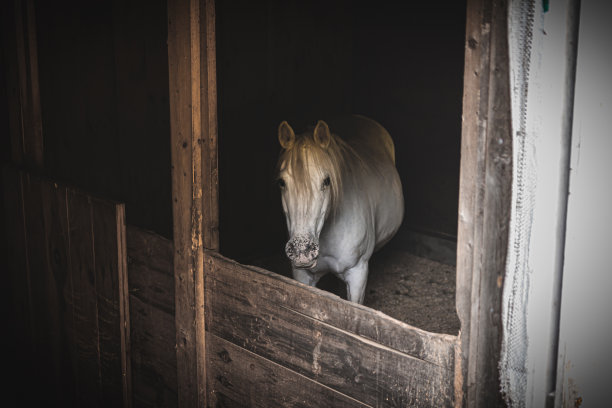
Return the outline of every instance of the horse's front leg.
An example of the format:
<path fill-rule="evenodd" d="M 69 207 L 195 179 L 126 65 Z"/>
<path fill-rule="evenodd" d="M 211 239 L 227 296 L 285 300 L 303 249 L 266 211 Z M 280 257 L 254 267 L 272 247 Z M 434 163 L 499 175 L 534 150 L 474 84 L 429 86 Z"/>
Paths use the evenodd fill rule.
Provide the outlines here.
<path fill-rule="evenodd" d="M 321 277 L 322 275 L 319 274 L 310 270 L 304 269 L 292 268 L 294 279 L 304 284 L 311 286 L 315 286 Z"/>
<path fill-rule="evenodd" d="M 365 291 L 369 269 L 367 261 L 362 261 L 352 268 L 348 269 L 343 275 L 343 279 L 346 284 L 347 290 L 347 300 L 361 304 L 362 304 L 364 299 Z"/>

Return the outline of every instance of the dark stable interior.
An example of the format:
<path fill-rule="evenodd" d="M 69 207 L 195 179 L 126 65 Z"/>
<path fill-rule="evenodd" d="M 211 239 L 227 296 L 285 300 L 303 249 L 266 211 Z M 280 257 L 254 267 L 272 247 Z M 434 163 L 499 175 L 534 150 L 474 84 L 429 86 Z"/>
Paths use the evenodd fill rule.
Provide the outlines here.
<path fill-rule="evenodd" d="M 465 2 L 427 3 L 384 1 L 375 3 L 358 1 L 277 1 L 253 2 L 244 0 L 217 3 L 217 54 L 219 118 L 220 240 L 221 253 L 229 257 L 291 276 L 290 265 L 283 252 L 287 234 L 274 172 L 280 148 L 277 137 L 278 124 L 286 119 L 296 131 L 316 124 L 317 120 L 353 113 L 372 117 L 388 130 L 395 142 L 397 168 L 402 181 L 405 200 L 404 222 L 396 237 L 371 259 L 365 304 L 398 319 L 426 330 L 456 334 L 460 326 L 455 311 L 455 261 L 458 199 L 465 18 Z M 345 285 L 330 274 L 319 282 L 319 287 L 345 297 Z"/>
<path fill-rule="evenodd" d="M 220 253 L 241 262 L 258 264 L 261 259 L 282 257 L 287 237 L 274 172 L 279 150 L 276 127 L 285 119 L 297 130 L 338 114 L 359 113 L 379 121 L 395 139 L 397 167 L 404 187 L 405 207 L 404 224 L 389 248 L 410 249 L 429 236 L 453 246 L 456 239 L 461 127 L 461 105 L 465 26 L 465 3 L 461 1 L 440 2 L 354 1 L 259 1 L 217 1 L 217 61 L 219 133 Z M 44 151 L 44 174 L 99 195 L 126 203 L 127 222 L 172 238 L 172 214 L 166 1 L 139 1 L 131 2 L 35 2 Z M 9 161 L 8 120 L 2 116 L 2 160 Z M 6 81 L 2 83 L 2 106 L 7 106 Z M 436 244 L 428 253 L 436 259 Z M 454 279 L 447 284 L 454 291 Z"/>
<path fill-rule="evenodd" d="M 375 119 L 389 131 L 395 142 L 397 167 L 403 184 L 406 208 L 403 230 L 456 240 L 460 144 L 465 4 L 461 2 L 427 3 L 384 1 L 375 3 L 355 1 L 280 1 L 254 2 L 246 1 L 219 2 L 217 6 L 217 36 L 219 100 L 220 225 L 221 249 L 225 255 L 244 261 L 281 251 L 287 238 L 274 171 L 280 148 L 277 138 L 277 126 L 285 119 L 297 130 L 327 118 L 348 113 L 358 113 Z"/>

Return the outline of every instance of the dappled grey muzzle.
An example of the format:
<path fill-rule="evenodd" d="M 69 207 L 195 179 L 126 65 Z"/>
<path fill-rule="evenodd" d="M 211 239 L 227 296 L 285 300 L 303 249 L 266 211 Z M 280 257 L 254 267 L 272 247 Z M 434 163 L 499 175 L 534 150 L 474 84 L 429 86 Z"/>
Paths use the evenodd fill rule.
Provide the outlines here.
<path fill-rule="evenodd" d="M 285 249 L 287 256 L 291 261 L 294 267 L 309 269 L 315 267 L 319 253 L 319 245 L 317 241 L 313 236 L 307 235 L 296 235 L 287 242 Z"/>

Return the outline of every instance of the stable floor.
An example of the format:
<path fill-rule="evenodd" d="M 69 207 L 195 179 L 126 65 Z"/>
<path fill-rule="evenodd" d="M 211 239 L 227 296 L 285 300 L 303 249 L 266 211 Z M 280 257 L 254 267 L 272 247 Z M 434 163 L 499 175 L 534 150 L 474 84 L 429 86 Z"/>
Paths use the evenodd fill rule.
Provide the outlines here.
<path fill-rule="evenodd" d="M 460 323 L 456 313 L 455 304 L 456 271 L 454 266 L 419 256 L 407 251 L 388 246 L 376 253 L 370 260 L 370 271 L 364 304 L 410 325 L 432 332 L 458 335 Z M 249 263 L 291 277 L 290 264 L 282 254 L 255 261 Z M 346 291 L 343 283 L 330 274 L 320 280 L 318 286 L 346 299 Z"/>

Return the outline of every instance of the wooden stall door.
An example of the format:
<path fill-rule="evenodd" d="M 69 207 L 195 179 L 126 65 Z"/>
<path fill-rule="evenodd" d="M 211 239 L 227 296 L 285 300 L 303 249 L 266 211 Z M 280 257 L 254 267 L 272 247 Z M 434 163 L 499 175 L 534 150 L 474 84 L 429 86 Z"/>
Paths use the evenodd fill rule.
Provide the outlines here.
<path fill-rule="evenodd" d="M 17 407 L 38 403 L 54 406 L 131 407 L 131 382 L 129 356 L 129 316 L 127 279 L 124 205 L 96 198 L 82 192 L 7 166 L 4 170 L 4 190 L 10 275 L 14 305 L 13 319 L 17 322 L 16 331 L 6 334 L 12 336 L 18 346 L 15 359 L 19 367 L 14 380 L 18 387 L 13 390 Z"/>
<path fill-rule="evenodd" d="M 205 278 L 208 406 L 252 407 L 451 407 L 454 403 L 454 377 L 456 336 L 426 332 L 396 320 L 378 311 L 344 300 L 337 296 L 265 270 L 239 264 L 208 250 L 205 254 L 206 274 Z"/>

